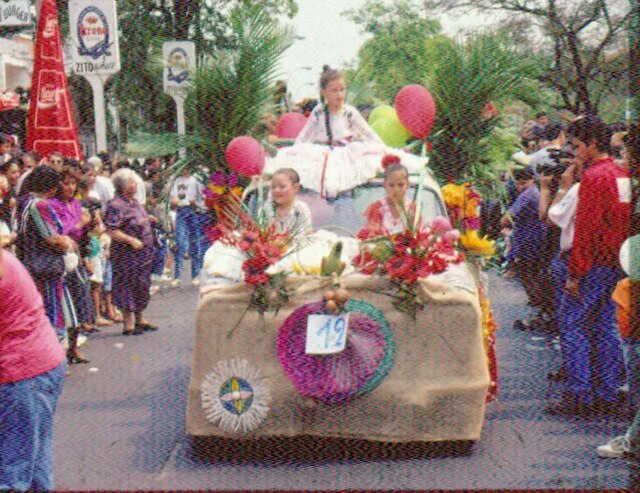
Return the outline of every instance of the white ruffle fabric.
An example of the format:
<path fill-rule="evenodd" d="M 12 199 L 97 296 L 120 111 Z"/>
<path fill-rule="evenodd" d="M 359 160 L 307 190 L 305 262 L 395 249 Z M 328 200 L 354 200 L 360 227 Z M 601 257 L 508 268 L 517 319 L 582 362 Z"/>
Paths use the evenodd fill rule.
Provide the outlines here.
<path fill-rule="evenodd" d="M 301 143 L 285 148 L 280 149 L 275 157 L 266 159 L 265 172 L 270 175 L 280 168 L 291 168 L 297 171 L 300 177 L 302 187 L 320 194 L 324 197 L 331 198 L 341 193 L 352 189 L 374 178 L 376 174 L 383 171 L 381 164 L 382 158 L 389 153 L 399 156 L 402 164 L 406 167 L 411 174 L 420 172 L 421 168 L 427 164 L 427 159 L 411 154 L 399 149 L 395 149 L 382 145 L 373 143 L 353 142 L 344 146 L 330 147 L 326 145 L 307 143 Z"/>

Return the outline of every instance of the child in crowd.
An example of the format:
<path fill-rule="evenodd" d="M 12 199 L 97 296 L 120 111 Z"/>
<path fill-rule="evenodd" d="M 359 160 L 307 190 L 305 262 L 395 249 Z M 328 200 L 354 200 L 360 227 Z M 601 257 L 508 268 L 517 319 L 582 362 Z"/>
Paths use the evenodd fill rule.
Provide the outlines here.
<path fill-rule="evenodd" d="M 305 232 L 311 232 L 312 228 L 312 222 L 310 208 L 303 202 L 295 198 L 300 189 L 300 178 L 297 172 L 290 168 L 283 168 L 277 170 L 273 175 L 271 182 L 271 192 L 272 200 L 266 203 L 264 207 L 265 214 L 268 220 L 274 222 L 277 230 L 282 233 L 297 234 Z"/>
<path fill-rule="evenodd" d="M 394 234 L 403 232 L 406 228 L 408 222 L 412 222 L 416 214 L 415 203 L 405 198 L 409 187 L 409 174 L 407 168 L 400 163 L 400 158 L 394 155 L 388 155 L 383 158 L 382 164 L 384 169 L 384 186 L 387 196 L 369 206 L 365 213 L 365 217 L 367 221 L 366 230 L 373 234 Z"/>
<path fill-rule="evenodd" d="M 105 227 L 102 221 L 102 213 L 100 203 L 94 200 L 90 200 L 89 203 L 93 219 L 92 228 L 89 234 L 89 244 L 87 249 L 88 253 L 84 260 L 85 266 L 90 274 L 91 294 L 97 316 L 96 323 L 98 326 L 111 325 L 111 320 L 105 319 L 102 314 L 103 313 L 101 300 L 102 298 L 102 288 L 104 281 L 104 271 L 106 262 L 102 239 L 103 235 L 107 236 Z"/>

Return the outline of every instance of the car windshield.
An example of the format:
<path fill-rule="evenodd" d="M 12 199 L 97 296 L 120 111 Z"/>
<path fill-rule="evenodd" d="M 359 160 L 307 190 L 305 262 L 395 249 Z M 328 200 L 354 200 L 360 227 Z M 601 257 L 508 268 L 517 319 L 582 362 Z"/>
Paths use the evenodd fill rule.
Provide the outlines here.
<path fill-rule="evenodd" d="M 385 191 L 382 183 L 370 183 L 356 188 L 333 199 L 321 199 L 317 193 L 304 190 L 298 194 L 298 198 L 308 205 L 312 213 L 313 225 L 315 229 L 328 229 L 345 232 L 355 235 L 365 224 L 364 213 L 369 205 L 385 197 Z M 446 216 L 445 208 L 436 192 L 430 188 L 423 188 L 423 209 L 422 216 L 423 222 L 428 222 L 436 216 Z M 256 201 L 255 192 L 252 192 L 247 199 L 251 212 L 255 213 Z M 406 196 L 412 200 L 416 192 L 417 185 L 412 185 Z"/>

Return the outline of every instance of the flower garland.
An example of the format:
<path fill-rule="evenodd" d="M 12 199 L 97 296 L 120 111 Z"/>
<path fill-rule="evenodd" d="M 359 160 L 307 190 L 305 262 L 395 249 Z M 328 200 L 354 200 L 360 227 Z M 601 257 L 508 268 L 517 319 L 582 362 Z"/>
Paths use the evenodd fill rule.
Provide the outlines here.
<path fill-rule="evenodd" d="M 489 240 L 486 236 L 480 237 L 478 231 L 480 228 L 480 217 L 479 212 L 481 204 L 481 197 L 478 192 L 474 189 L 470 183 L 456 184 L 452 182 L 442 187 L 442 194 L 449 216 L 454 227 L 460 231 L 460 244 L 467 256 L 492 256 L 495 252 L 495 241 Z"/>

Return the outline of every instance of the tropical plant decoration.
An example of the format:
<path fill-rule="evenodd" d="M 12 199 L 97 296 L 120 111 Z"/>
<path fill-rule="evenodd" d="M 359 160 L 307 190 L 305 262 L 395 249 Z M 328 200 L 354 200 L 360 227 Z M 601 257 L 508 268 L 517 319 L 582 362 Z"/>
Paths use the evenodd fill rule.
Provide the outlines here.
<path fill-rule="evenodd" d="M 495 252 L 495 241 L 490 240 L 485 236 L 481 238 L 479 234 L 480 224 L 480 217 L 479 213 L 481 204 L 481 198 L 478 192 L 474 189 L 470 183 L 456 184 L 452 182 L 442 187 L 442 195 L 454 228 L 460 232 L 459 244 L 468 258 L 473 256 L 480 257 L 491 257 Z"/>
<path fill-rule="evenodd" d="M 488 104 L 494 107 L 500 101 L 517 92 L 527 80 L 533 69 L 529 67 L 507 41 L 493 34 L 481 34 L 466 40 L 441 42 L 435 57 L 433 71 L 426 76 L 425 84 L 434 96 L 438 110 L 435 124 L 430 140 L 433 144 L 431 156 L 431 166 L 445 182 L 461 181 L 466 175 L 467 168 L 475 163 L 487 164 L 487 139 L 500 121 L 498 111 L 487 111 Z"/>
<path fill-rule="evenodd" d="M 178 160 L 171 171 L 174 176 L 178 176 L 186 166 L 203 165 L 208 167 L 211 173 L 218 171 L 228 172 L 225 151 L 229 143 L 238 136 L 252 135 L 261 122 L 264 109 L 270 101 L 280 59 L 293 40 L 293 32 L 289 27 L 283 26 L 260 5 L 242 1 L 229 18 L 235 40 L 230 47 L 222 47 L 200 56 L 191 85 L 187 92 L 185 104 L 188 134 L 183 136 L 173 133 L 152 135 L 148 133 L 133 135 L 126 148 L 130 155 L 144 155 L 173 154 L 181 150 L 189 159 Z M 239 186 L 245 185 L 249 179 L 244 178 L 239 180 Z"/>

